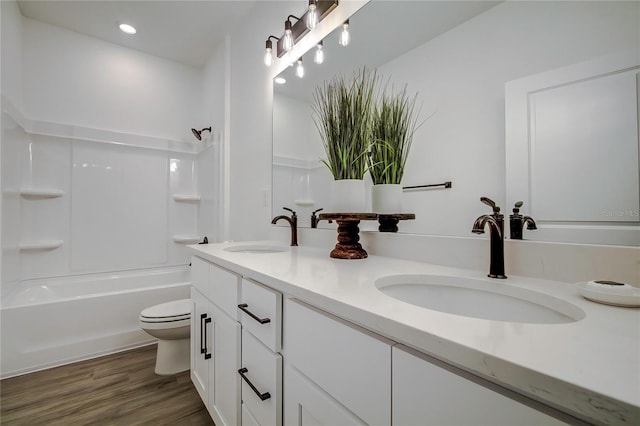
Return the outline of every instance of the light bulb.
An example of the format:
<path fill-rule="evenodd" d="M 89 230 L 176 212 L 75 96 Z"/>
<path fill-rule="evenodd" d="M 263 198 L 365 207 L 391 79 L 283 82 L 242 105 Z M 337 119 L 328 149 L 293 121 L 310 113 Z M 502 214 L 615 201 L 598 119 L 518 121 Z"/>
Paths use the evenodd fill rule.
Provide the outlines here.
<path fill-rule="evenodd" d="M 296 70 L 295 71 L 295 75 L 299 78 L 303 78 L 304 76 L 304 68 L 302 64 L 302 59 L 299 59 L 297 62 Z"/>
<path fill-rule="evenodd" d="M 273 63 L 273 59 L 272 48 L 268 47 L 267 46 L 266 51 L 264 58 L 264 62 L 267 67 L 270 67 Z"/>
<path fill-rule="evenodd" d="M 309 0 L 309 4 L 307 14 L 306 21 L 306 25 L 308 29 L 314 29 L 317 25 L 319 21 L 318 13 L 317 8 L 315 1 L 316 0 Z"/>
<path fill-rule="evenodd" d="M 269 67 L 273 64 L 272 43 L 271 39 L 271 35 L 266 41 L 265 46 L 265 51 L 264 62 L 267 67 Z"/>
<path fill-rule="evenodd" d="M 318 64 L 322 64 L 324 60 L 324 56 L 323 45 L 322 40 L 321 42 L 317 44 L 316 49 L 314 56 L 314 63 Z"/>
<path fill-rule="evenodd" d="M 283 49 L 288 52 L 289 51 L 293 48 L 294 42 L 292 34 L 292 27 L 291 23 L 289 20 L 285 21 L 285 31 L 283 41 Z"/>
<path fill-rule="evenodd" d="M 349 26 L 349 22 L 347 19 L 343 25 L 343 29 L 340 35 L 339 42 L 340 46 L 346 46 L 348 45 L 350 41 Z"/>

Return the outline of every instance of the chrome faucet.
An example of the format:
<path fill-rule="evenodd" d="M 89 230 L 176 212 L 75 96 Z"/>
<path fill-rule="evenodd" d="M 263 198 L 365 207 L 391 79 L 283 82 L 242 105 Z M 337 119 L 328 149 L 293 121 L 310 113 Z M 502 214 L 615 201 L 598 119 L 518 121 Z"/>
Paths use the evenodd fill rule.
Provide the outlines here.
<path fill-rule="evenodd" d="M 489 215 L 483 215 L 477 218 L 473 225 L 472 232 L 476 234 L 483 234 L 485 226 L 488 223 L 490 234 L 490 265 L 488 277 L 502 279 L 506 279 L 504 264 L 504 215 L 500 214 L 500 207 L 496 206 L 495 202 L 485 197 L 481 197 L 480 201 L 493 208 L 493 214 Z"/>
<path fill-rule="evenodd" d="M 292 213 L 291 217 L 284 215 L 280 215 L 273 218 L 271 223 L 274 224 L 278 221 L 282 219 L 286 220 L 289 224 L 291 229 L 291 239 L 290 246 L 298 246 L 297 239 L 297 216 L 296 212 L 289 208 L 283 207 L 283 209 L 291 212 Z"/>
<path fill-rule="evenodd" d="M 514 204 L 513 213 L 510 217 L 510 238 L 522 240 L 523 238 L 523 230 L 525 223 L 528 230 L 536 230 L 537 226 L 534 220 L 529 216 L 524 216 L 519 213 L 520 209 L 523 205 L 523 201 L 519 201 Z"/>

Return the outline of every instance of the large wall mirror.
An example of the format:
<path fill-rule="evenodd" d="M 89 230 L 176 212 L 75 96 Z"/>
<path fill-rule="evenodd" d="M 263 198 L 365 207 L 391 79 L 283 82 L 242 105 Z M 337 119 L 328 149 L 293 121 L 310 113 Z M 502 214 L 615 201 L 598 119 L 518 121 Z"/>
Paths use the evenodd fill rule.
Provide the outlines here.
<path fill-rule="evenodd" d="M 303 55 L 304 78 L 295 77 L 293 66 L 279 74 L 287 83 L 274 85 L 273 118 L 273 200 L 274 216 L 284 205 L 298 211 L 300 226 L 309 227 L 311 212 L 329 205 L 328 183 L 332 177 L 319 160 L 325 155 L 311 114 L 314 88 L 338 74 L 350 75 L 362 67 L 376 68 L 379 75 L 397 85 L 406 84 L 410 93 L 417 93 L 425 121 L 415 134 L 403 181 L 405 187 L 453 181 L 453 188 L 404 191 L 402 210 L 416 214 L 416 220 L 401 223 L 399 232 L 468 237 L 475 217 L 489 211 L 479 200 L 482 195 L 496 200 L 507 217 L 517 199 L 525 202 L 520 211 L 537 219 L 539 231 L 524 231 L 524 239 L 602 244 L 640 245 L 637 75 L 640 63 L 640 2 L 596 2 L 372 1 L 350 17 L 351 43 L 345 47 L 338 45 L 339 27 L 322 41 L 326 59 L 321 65 L 313 63 L 313 49 Z M 581 79 L 565 76 L 571 69 L 578 75 L 595 63 L 608 63 L 609 72 L 621 77 L 559 90 L 533 89 L 536 109 L 524 108 L 515 114 L 506 100 L 506 88 L 523 87 L 517 82 L 538 81 L 538 76 L 564 75 L 556 86 L 566 86 Z M 525 136 L 527 146 L 514 157 L 513 139 L 505 135 L 505 116 L 516 115 L 528 126 L 535 118 L 542 124 L 532 151 L 530 136 Z M 610 112 L 600 125 L 578 128 L 587 116 L 591 122 L 602 115 L 597 110 Z M 614 197 L 599 197 L 592 183 L 613 181 L 618 182 L 612 189 L 599 185 L 600 194 L 615 192 Z M 620 96 L 600 97 L 597 91 L 609 92 L 610 82 Z M 564 186 L 552 185 L 563 176 Z M 625 131 L 610 129 L 623 123 Z M 556 122 L 571 123 L 562 127 L 554 127 Z M 612 170 L 625 170 L 612 178 Z M 591 102 L 594 106 L 591 112 L 584 110 Z M 614 138 L 617 148 L 608 148 Z"/>

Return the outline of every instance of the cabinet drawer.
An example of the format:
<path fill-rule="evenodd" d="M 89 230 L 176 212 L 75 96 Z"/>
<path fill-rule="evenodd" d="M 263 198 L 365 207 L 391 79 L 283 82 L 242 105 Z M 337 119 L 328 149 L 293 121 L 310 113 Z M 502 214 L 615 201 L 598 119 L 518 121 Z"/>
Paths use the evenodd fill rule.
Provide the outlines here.
<path fill-rule="evenodd" d="M 561 425 L 565 423 L 526 405 L 527 399 L 457 368 L 398 344 L 392 351 L 393 357 L 393 424 L 398 426 L 425 425 L 491 425 L 495 426 L 540 425 Z M 510 394 L 519 398 L 519 402 L 501 393 Z M 536 404 L 544 409 L 549 408 Z M 437 386 L 430 385 L 436 382 Z"/>
<path fill-rule="evenodd" d="M 242 374 L 242 399 L 243 403 L 260 425 L 282 425 L 282 357 L 278 354 L 271 351 L 261 343 L 250 333 L 242 329 Z"/>
<path fill-rule="evenodd" d="M 234 320 L 238 320 L 237 308 L 239 297 L 240 276 L 233 273 L 222 268 L 212 264 L 210 268 L 210 278 L 212 287 L 211 294 L 211 300 Z"/>
<path fill-rule="evenodd" d="M 312 381 L 368 424 L 373 425 L 391 425 L 391 348 L 392 342 L 347 322 L 299 302 L 287 299 L 286 304 L 284 355 L 289 363 L 293 365 Z"/>
<path fill-rule="evenodd" d="M 191 280 L 192 286 L 198 290 L 201 294 L 208 298 L 211 298 L 211 291 L 209 270 L 210 264 L 202 259 L 196 256 L 192 256 L 191 261 Z"/>
<path fill-rule="evenodd" d="M 282 294 L 255 282 L 244 279 L 242 281 L 242 291 L 241 304 L 238 306 L 241 311 L 241 321 L 243 328 L 247 330 L 274 352 L 281 351 L 282 333 Z"/>

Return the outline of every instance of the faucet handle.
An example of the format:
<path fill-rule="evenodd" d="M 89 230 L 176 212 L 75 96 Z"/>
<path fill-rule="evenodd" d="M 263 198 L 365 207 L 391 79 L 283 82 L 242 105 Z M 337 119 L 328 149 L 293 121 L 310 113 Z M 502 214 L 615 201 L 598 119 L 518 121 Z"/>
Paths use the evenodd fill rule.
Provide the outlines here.
<path fill-rule="evenodd" d="M 493 209 L 493 213 L 499 213 L 500 211 L 500 207 L 496 206 L 496 203 L 492 200 L 486 197 L 481 197 L 480 200 L 483 203 L 489 206 Z"/>
<path fill-rule="evenodd" d="M 289 208 L 285 207 L 283 207 L 283 209 L 288 211 L 292 213 L 292 215 L 296 215 L 296 212 L 293 210 Z"/>
<path fill-rule="evenodd" d="M 520 209 L 521 206 L 522 208 L 523 202 L 524 201 L 517 201 L 514 206 L 513 211 L 514 214 L 518 214 Z"/>

